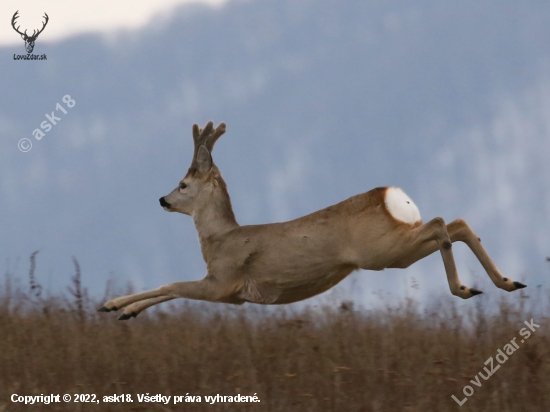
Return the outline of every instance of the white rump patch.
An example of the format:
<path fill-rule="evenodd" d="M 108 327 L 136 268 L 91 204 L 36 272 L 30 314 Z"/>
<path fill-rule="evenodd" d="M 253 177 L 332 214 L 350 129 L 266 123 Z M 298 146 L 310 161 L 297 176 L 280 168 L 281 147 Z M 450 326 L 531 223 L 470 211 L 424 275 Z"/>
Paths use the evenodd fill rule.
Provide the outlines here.
<path fill-rule="evenodd" d="M 396 219 L 412 225 L 417 222 L 421 221 L 420 213 L 417 207 L 414 203 L 400 188 L 392 187 L 388 187 L 385 194 L 385 205 L 390 214 Z"/>

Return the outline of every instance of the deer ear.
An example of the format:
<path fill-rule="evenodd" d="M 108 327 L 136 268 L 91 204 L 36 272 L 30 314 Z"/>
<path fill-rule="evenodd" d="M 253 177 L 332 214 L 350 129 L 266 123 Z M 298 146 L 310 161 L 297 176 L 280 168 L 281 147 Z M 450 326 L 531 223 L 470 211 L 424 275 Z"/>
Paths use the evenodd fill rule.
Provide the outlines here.
<path fill-rule="evenodd" d="M 203 145 L 202 144 L 199 148 L 196 159 L 198 166 L 198 170 L 203 173 L 208 173 L 210 170 L 212 166 L 212 158 L 210 153 L 207 148 Z"/>

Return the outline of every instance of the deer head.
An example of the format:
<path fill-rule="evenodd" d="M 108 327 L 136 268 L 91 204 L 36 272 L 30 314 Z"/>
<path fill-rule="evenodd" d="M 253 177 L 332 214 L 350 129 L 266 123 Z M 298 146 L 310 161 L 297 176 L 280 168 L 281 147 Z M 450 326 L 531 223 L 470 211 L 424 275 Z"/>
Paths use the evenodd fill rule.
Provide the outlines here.
<path fill-rule="evenodd" d="M 201 130 L 197 124 L 193 125 L 194 153 L 191 165 L 186 175 L 171 193 L 159 199 L 161 205 L 166 211 L 183 213 L 191 216 L 196 220 L 198 214 L 208 215 L 210 220 L 223 220 L 234 224 L 235 220 L 226 186 L 219 170 L 212 160 L 211 153 L 218 138 L 225 133 L 226 125 L 222 122 L 215 130 L 211 121 Z"/>
<path fill-rule="evenodd" d="M 28 53 L 32 53 L 34 46 L 36 40 L 39 34 L 43 31 L 47 24 L 49 19 L 48 14 L 44 13 L 45 22 L 43 23 L 43 27 L 37 32 L 33 29 L 33 34 L 30 36 L 27 35 L 27 31 L 23 32 L 19 31 L 19 26 L 16 28 L 15 26 L 16 20 L 19 16 L 17 10 L 12 19 L 12 26 L 16 32 L 20 34 L 22 38 L 25 42 L 25 47 Z"/>

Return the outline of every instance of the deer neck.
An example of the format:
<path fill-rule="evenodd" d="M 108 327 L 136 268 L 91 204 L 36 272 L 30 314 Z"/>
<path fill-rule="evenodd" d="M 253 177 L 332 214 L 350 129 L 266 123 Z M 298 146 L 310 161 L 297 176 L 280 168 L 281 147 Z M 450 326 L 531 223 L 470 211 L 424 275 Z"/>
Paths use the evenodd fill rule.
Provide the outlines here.
<path fill-rule="evenodd" d="M 205 248 L 212 239 L 229 231 L 239 226 L 235 218 L 229 196 L 224 185 L 213 192 L 211 196 L 204 206 L 194 212 L 192 216 L 198 235 L 202 250 L 204 255 L 206 251 Z"/>

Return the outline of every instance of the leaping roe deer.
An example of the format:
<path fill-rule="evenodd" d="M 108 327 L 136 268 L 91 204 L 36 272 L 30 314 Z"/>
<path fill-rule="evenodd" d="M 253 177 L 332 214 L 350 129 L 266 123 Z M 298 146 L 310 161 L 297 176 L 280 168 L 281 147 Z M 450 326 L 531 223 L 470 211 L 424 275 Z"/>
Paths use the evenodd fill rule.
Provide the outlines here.
<path fill-rule="evenodd" d="M 239 226 L 235 218 L 225 183 L 218 168 L 213 162 L 211 154 L 217 140 L 227 129 L 223 122 L 215 129 L 210 121 L 203 129 L 193 125 L 194 154 L 191 166 L 186 175 L 172 192 L 159 200 L 165 210 L 189 215 L 193 218 L 198 234 L 203 257 L 207 267 L 207 276 L 202 280 L 172 283 L 151 291 L 116 298 L 106 303 L 99 311 L 107 312 L 125 308 L 119 319 L 124 320 L 134 317 L 148 307 L 177 298 L 181 298 L 237 304 L 248 302 L 260 304 L 283 304 L 303 300 L 328 290 L 357 269 L 380 270 L 387 268 L 406 268 L 437 250 L 441 253 L 451 293 L 456 296 L 467 299 L 483 292 L 462 285 L 456 270 L 451 243 L 460 240 L 468 245 L 497 287 L 510 292 L 526 286 L 502 275 L 481 245 L 480 240 L 463 219 L 458 219 L 446 225 L 441 216 L 423 224 L 417 207 L 401 189 L 393 187 L 379 187 L 293 221 L 260 225 Z"/>

